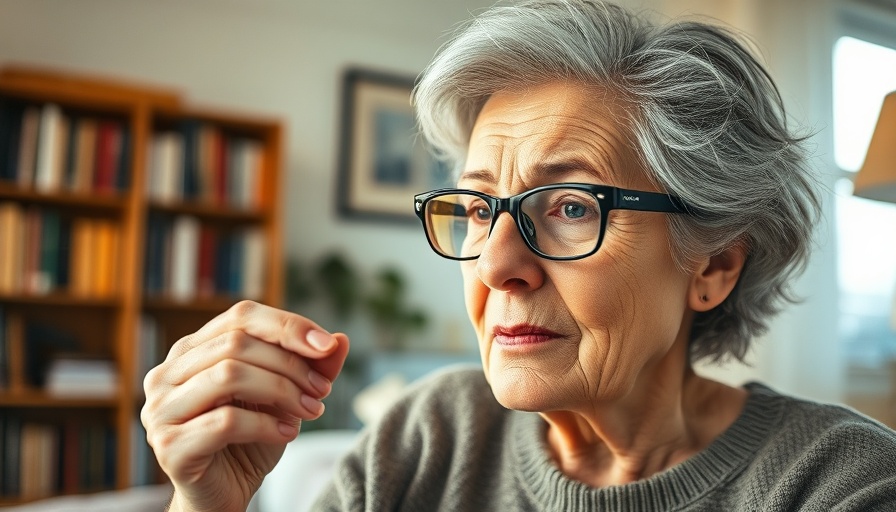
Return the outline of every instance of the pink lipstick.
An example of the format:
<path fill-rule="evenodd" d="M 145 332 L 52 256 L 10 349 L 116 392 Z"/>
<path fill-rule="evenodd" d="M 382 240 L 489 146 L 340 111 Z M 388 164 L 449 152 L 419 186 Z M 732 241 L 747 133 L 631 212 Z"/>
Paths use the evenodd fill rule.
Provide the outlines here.
<path fill-rule="evenodd" d="M 559 337 L 559 334 L 544 328 L 527 324 L 519 324 L 511 326 L 496 326 L 493 331 L 495 343 L 506 346 L 519 346 L 532 345 L 546 342 Z"/>

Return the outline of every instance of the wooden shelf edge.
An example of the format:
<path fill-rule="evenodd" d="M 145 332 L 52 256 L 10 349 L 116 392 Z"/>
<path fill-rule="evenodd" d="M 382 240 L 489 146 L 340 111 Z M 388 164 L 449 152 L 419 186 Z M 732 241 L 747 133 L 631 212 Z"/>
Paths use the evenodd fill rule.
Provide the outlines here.
<path fill-rule="evenodd" d="M 111 309 L 120 306 L 122 302 L 117 296 L 100 298 L 96 297 L 83 297 L 75 296 L 65 292 L 53 292 L 45 294 L 0 293 L 0 303 L 19 305 L 56 306 L 83 308 Z"/>
<path fill-rule="evenodd" d="M 143 310 L 153 313 L 221 313 L 243 299 L 236 297 L 220 297 L 201 299 L 194 299 L 187 301 L 181 301 L 165 297 L 148 297 L 143 299 Z"/>
<path fill-rule="evenodd" d="M 22 390 L 0 390 L 0 407 L 37 408 L 117 408 L 120 404 L 120 399 L 118 395 L 100 398 L 86 397 L 58 397 L 49 395 L 45 391 L 37 389 L 26 389 Z"/>
<path fill-rule="evenodd" d="M 232 206 L 190 202 L 166 203 L 155 201 L 150 201 L 148 205 L 151 211 L 161 212 L 160 213 L 193 215 L 199 217 L 212 220 L 221 220 L 251 222 L 263 222 L 267 215 L 266 211 L 256 209 L 240 209 Z"/>
<path fill-rule="evenodd" d="M 0 181 L 0 200 L 8 200 L 63 207 L 74 207 L 87 209 L 95 211 L 105 211 L 111 213 L 121 212 L 125 208 L 126 200 L 120 193 L 99 193 L 95 192 L 85 193 L 79 193 L 63 191 L 48 192 L 22 188 L 9 182 Z"/>

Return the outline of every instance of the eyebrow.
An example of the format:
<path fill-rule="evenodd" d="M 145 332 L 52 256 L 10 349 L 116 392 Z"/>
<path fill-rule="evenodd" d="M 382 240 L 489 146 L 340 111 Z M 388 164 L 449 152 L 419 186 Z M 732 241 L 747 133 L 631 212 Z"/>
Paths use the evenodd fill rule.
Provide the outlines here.
<path fill-rule="evenodd" d="M 560 161 L 552 162 L 540 162 L 534 165 L 529 172 L 541 176 L 556 176 L 580 171 L 593 175 L 596 180 L 603 184 L 610 184 L 608 173 L 602 169 L 597 168 L 587 161 L 579 158 L 569 158 Z M 478 181 L 490 184 L 496 184 L 496 179 L 493 173 L 484 169 L 476 169 L 463 172 L 460 176 L 458 181 L 469 180 Z"/>

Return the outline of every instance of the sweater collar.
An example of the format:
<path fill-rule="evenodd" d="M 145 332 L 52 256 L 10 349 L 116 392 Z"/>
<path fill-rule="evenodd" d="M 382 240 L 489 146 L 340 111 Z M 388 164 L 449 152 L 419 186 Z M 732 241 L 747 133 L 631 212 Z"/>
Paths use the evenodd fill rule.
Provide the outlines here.
<path fill-rule="evenodd" d="M 517 461 L 517 478 L 542 510 L 586 511 L 607 510 L 673 510 L 684 506 L 734 478 L 746 467 L 781 419 L 782 402 L 775 393 L 761 384 L 752 383 L 745 386 L 750 393 L 740 415 L 731 426 L 702 451 L 683 462 L 643 480 L 623 485 L 595 488 L 566 477 L 551 461 L 546 439 L 547 423 L 536 413 L 515 412 L 512 427 L 512 449 Z"/>

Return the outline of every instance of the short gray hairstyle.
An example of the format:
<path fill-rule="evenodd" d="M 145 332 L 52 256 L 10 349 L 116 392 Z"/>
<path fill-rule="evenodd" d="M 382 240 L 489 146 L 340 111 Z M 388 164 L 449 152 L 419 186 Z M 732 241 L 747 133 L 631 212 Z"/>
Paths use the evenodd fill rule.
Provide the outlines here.
<path fill-rule="evenodd" d="M 663 190 L 682 199 L 695 215 L 667 215 L 674 257 L 681 268 L 690 269 L 698 258 L 714 255 L 738 245 L 747 250 L 747 262 L 733 293 L 719 306 L 695 317 L 690 343 L 691 360 L 744 359 L 753 337 L 766 331 L 769 319 L 788 301 L 796 301 L 789 287 L 791 277 L 805 269 L 821 207 L 803 147 L 804 138 L 790 132 L 780 95 L 768 73 L 734 32 L 708 23 L 685 21 L 656 25 L 639 15 L 600 0 L 529 0 L 513 5 L 498 5 L 471 19 L 443 46 L 419 78 L 413 97 L 422 134 L 437 152 L 457 168 L 463 164 L 472 127 L 484 103 L 493 93 L 562 80 L 608 88 L 628 99 L 627 121 L 633 132 L 633 143 L 651 180 Z"/>

